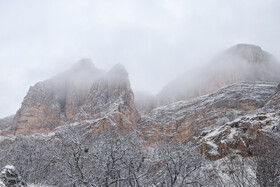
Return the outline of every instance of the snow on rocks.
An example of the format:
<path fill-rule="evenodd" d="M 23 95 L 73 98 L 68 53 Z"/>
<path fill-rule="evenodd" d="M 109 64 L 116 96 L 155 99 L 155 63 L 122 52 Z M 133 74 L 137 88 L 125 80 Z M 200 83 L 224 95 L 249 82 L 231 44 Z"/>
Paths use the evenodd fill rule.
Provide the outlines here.
<path fill-rule="evenodd" d="M 221 126 L 213 125 L 207 128 L 202 132 L 200 136 L 196 137 L 195 140 L 199 145 L 199 149 L 202 153 L 206 155 L 211 159 L 216 160 L 223 157 L 227 155 L 234 150 L 245 156 L 250 154 L 249 147 L 248 143 L 254 140 L 260 132 L 261 133 L 273 134 L 273 132 L 280 128 L 280 122 L 279 124 L 280 117 L 280 113 L 269 113 L 265 114 L 261 113 L 256 114 L 243 116 L 236 119 L 234 121 L 228 122 Z"/>
<path fill-rule="evenodd" d="M 5 186 L 13 187 L 17 187 L 26 186 L 25 182 L 23 180 L 16 170 L 14 166 L 10 165 L 7 165 L 3 167 L 0 174 L 0 187 L 7 187 Z"/>
<path fill-rule="evenodd" d="M 262 108 L 267 101 L 275 92 L 275 86 L 273 83 L 257 82 L 244 82 L 242 83 L 237 83 L 224 87 L 209 94 L 185 101 L 180 101 L 154 109 L 147 115 L 142 116 L 137 125 L 139 131 L 141 131 L 145 140 L 152 144 L 156 143 L 157 140 L 170 139 L 180 142 L 188 141 L 191 137 L 199 135 L 202 129 L 218 123 L 220 127 L 225 123 L 233 120 L 239 116 L 243 116 L 247 114 L 255 113 L 258 109 Z M 235 134 L 231 133 L 232 137 Z"/>

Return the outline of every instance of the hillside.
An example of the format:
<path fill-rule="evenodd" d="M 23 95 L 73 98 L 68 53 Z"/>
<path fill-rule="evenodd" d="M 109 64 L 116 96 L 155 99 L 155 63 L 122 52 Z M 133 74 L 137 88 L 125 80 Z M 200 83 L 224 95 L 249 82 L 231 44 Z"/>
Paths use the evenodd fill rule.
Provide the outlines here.
<path fill-rule="evenodd" d="M 202 96 L 186 101 L 179 101 L 172 104 L 153 109 L 148 115 L 142 116 L 141 121 L 137 124 L 143 133 L 143 135 L 150 143 L 154 143 L 162 138 L 175 139 L 176 141 L 183 142 L 194 136 L 201 132 L 201 129 L 217 123 L 221 120 L 229 121 L 239 116 L 242 116 L 246 114 L 250 114 L 262 109 L 271 97 L 275 97 L 274 95 L 277 89 L 277 85 L 269 83 L 257 82 L 259 83 L 252 82 L 236 83 L 217 90 L 207 95 Z"/>
<path fill-rule="evenodd" d="M 219 54 L 205 66 L 190 70 L 184 73 L 177 78 L 166 85 L 156 96 L 157 99 L 147 106 L 143 111 L 147 111 L 155 103 L 160 106 L 182 100 L 185 100 L 199 96 L 204 95 L 230 84 L 239 82 L 250 81 L 255 81 L 280 82 L 280 63 L 269 53 L 263 50 L 258 46 L 246 44 L 238 44 Z"/>

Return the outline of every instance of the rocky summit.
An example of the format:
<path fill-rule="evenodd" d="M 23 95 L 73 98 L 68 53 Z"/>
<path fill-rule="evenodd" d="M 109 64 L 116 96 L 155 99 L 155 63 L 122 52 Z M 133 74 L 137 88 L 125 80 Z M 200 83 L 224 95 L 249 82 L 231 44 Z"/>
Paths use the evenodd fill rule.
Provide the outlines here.
<path fill-rule="evenodd" d="M 147 110 L 153 105 L 160 106 L 172 103 L 177 101 L 190 99 L 199 96 L 204 95 L 230 84 L 247 81 L 264 81 L 275 82 L 275 84 L 280 81 L 280 66 L 276 59 L 270 54 L 262 49 L 258 46 L 246 44 L 239 44 L 232 47 L 216 56 L 208 65 L 188 71 L 166 85 L 158 95 L 156 101 L 147 105 Z"/>
<path fill-rule="evenodd" d="M 94 66 L 90 60 L 84 59 L 65 72 L 50 79 L 36 84 L 30 88 L 22 103 L 21 107 L 16 114 L 10 131 L 15 134 L 22 134 L 45 133 L 53 131 L 57 127 L 61 126 L 67 123 L 79 122 L 86 120 L 97 120 L 96 123 L 101 124 L 99 128 L 104 128 L 111 125 L 116 125 L 122 128 L 128 129 L 134 126 L 140 117 L 134 105 L 134 97 L 128 78 L 128 74 L 122 65 L 117 65 L 108 72 L 101 71 Z"/>

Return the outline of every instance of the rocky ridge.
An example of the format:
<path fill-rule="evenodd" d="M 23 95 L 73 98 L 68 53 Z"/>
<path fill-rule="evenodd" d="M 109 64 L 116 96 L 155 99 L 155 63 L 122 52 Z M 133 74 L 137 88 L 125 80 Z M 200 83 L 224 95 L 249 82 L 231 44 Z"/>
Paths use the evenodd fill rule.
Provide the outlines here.
<path fill-rule="evenodd" d="M 259 108 L 260 110 L 275 93 L 276 85 L 271 83 L 257 82 L 259 83 L 251 82 L 246 82 L 242 83 L 238 83 L 227 86 L 209 94 L 192 99 L 188 101 L 181 101 L 168 105 L 154 109 L 147 115 L 142 116 L 142 117 L 138 124 L 139 131 L 141 131 L 144 138 L 146 140 L 152 145 L 161 139 L 166 139 L 184 142 L 188 140 L 192 137 L 199 134 L 203 128 L 208 127 L 222 120 L 233 120 L 234 117 L 255 113 Z"/>
<path fill-rule="evenodd" d="M 14 118 L 12 128 L 12 132 L 16 134 L 20 134 L 47 133 L 52 131 L 57 127 L 68 123 L 79 122 L 86 120 L 97 120 L 98 126 L 104 128 L 108 126 L 118 126 L 127 130 L 134 127 L 140 117 L 134 105 L 134 97 L 128 78 L 128 74 L 122 65 L 117 65 L 106 73 L 94 67 L 91 61 L 87 60 L 82 60 L 67 71 L 46 81 L 38 83 L 30 88 L 20 108 Z"/>
<path fill-rule="evenodd" d="M 172 103 L 177 101 L 190 99 L 199 96 L 204 95 L 230 84 L 247 81 L 255 81 L 280 82 L 280 66 L 276 59 L 270 54 L 262 49 L 258 46 L 246 44 L 239 44 L 232 47 L 216 56 L 208 65 L 186 72 L 165 86 L 157 96 L 157 100 L 146 106 L 147 111 L 156 102 L 157 107 Z"/>

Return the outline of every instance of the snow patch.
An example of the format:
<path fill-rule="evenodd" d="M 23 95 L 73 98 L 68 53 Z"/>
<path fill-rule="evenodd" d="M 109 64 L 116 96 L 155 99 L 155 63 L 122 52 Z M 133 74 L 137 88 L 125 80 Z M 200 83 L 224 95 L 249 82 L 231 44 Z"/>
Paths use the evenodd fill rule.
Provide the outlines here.
<path fill-rule="evenodd" d="M 11 170 L 15 170 L 15 167 L 11 165 L 7 165 L 3 168 Z"/>
<path fill-rule="evenodd" d="M 219 155 L 218 149 L 218 145 L 216 144 L 212 141 L 207 141 L 206 144 L 210 145 L 212 148 L 211 149 L 208 153 L 211 155 Z"/>
<path fill-rule="evenodd" d="M 230 129 L 231 133 L 227 136 L 229 138 L 227 139 L 233 140 L 234 136 L 236 135 L 237 129 L 236 128 L 232 128 Z"/>

